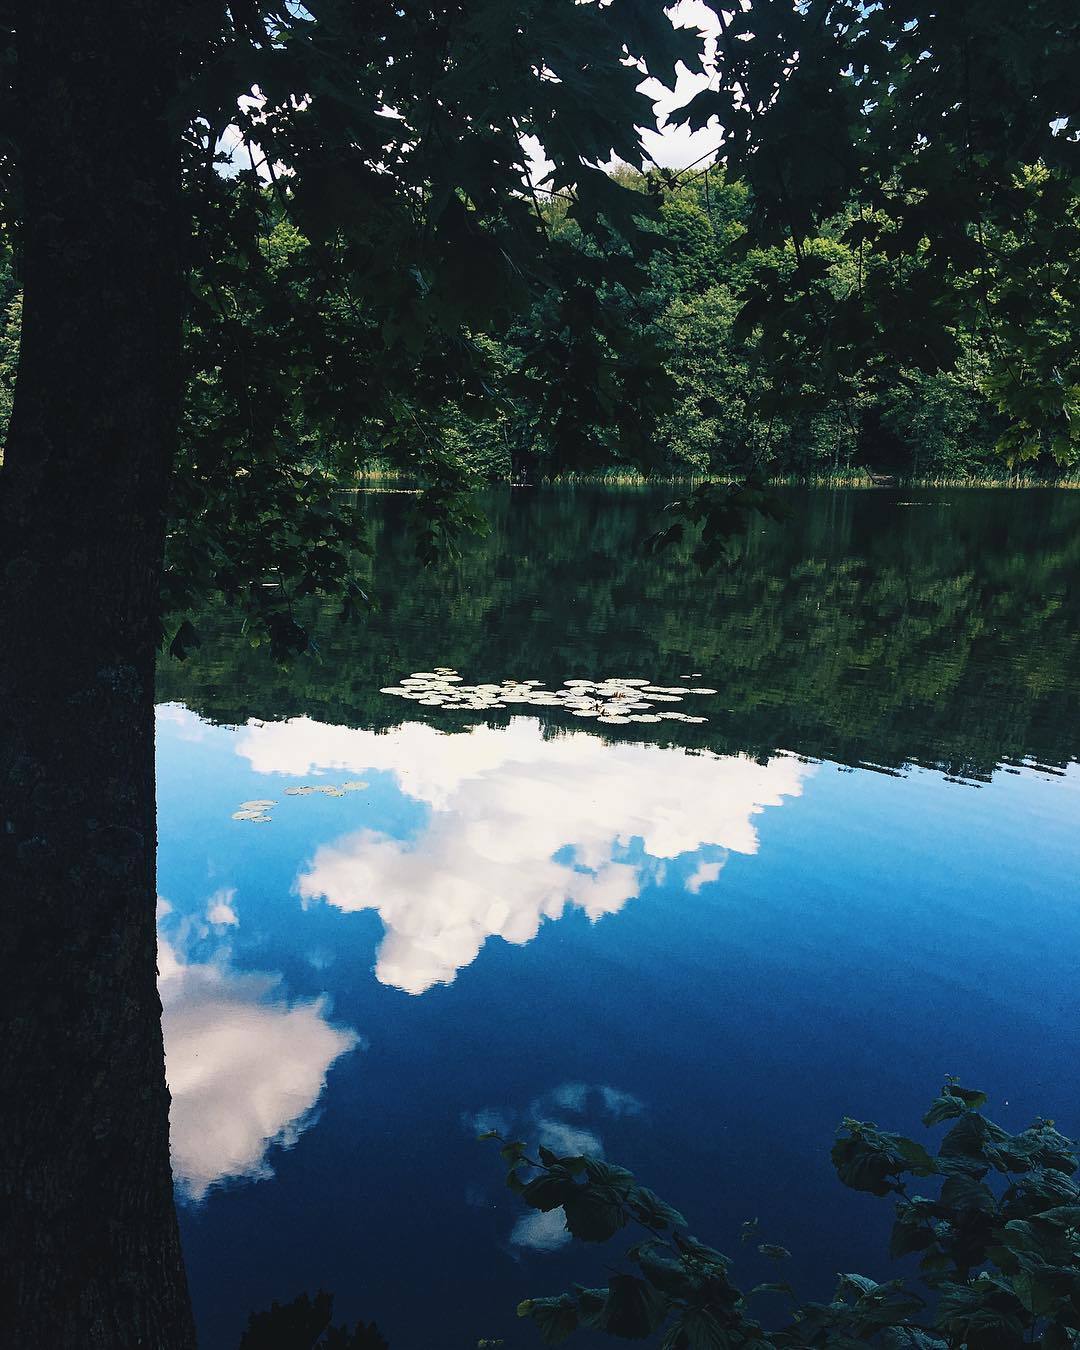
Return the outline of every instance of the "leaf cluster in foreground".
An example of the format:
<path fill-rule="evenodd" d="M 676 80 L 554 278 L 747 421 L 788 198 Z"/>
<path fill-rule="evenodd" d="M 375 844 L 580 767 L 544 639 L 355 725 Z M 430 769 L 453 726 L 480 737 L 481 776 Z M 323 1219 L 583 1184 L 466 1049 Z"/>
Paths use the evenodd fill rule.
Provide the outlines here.
<path fill-rule="evenodd" d="M 780 1279 L 744 1290 L 734 1281 L 730 1259 L 690 1234 L 686 1219 L 622 1168 L 587 1156 L 560 1157 L 543 1148 L 533 1159 L 522 1141 L 502 1141 L 508 1186 L 531 1208 L 546 1212 L 562 1207 L 568 1232 L 579 1241 L 603 1243 L 631 1229 L 635 1238 L 603 1288 L 575 1285 L 567 1293 L 524 1300 L 517 1312 L 534 1323 L 547 1344 L 558 1344 L 581 1327 L 636 1341 L 656 1337 L 664 1350 L 734 1350 L 743 1346 L 844 1350 L 867 1345 L 918 1350 L 1012 1350 L 1031 1345 L 1060 1350 L 1080 1343 L 1080 1192 L 1076 1145 L 1044 1119 L 1013 1135 L 982 1114 L 986 1095 L 948 1080 L 924 1117 L 926 1127 L 947 1127 L 935 1150 L 866 1121 L 843 1120 L 831 1157 L 843 1184 L 895 1202 L 895 1215 L 889 1251 L 891 1257 L 918 1256 L 918 1279 L 880 1282 L 858 1273 L 843 1273 L 829 1302 L 802 1302 L 789 1282 Z M 752 1312 L 756 1299 L 779 1294 L 791 1305 L 786 1325 L 768 1330 Z M 762 1242 L 757 1251 L 780 1262 L 790 1255 L 783 1247 Z M 753 1220 L 742 1229 L 744 1242 L 757 1236 Z"/>

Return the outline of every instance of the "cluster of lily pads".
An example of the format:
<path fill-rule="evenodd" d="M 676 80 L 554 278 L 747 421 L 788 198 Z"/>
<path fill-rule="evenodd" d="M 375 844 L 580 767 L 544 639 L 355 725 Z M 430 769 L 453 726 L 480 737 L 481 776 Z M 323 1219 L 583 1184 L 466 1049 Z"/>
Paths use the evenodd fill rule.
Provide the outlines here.
<path fill-rule="evenodd" d="M 287 787 L 284 791 L 287 796 L 308 796 L 316 793 L 331 797 L 342 797 L 351 792 L 362 790 L 368 786 L 366 781 L 354 780 L 338 785 L 302 785 Z M 240 808 L 231 815 L 233 820 L 255 823 L 269 823 L 271 819 L 270 810 L 277 805 L 276 801 L 268 799 L 254 799 L 240 803 Z"/>
<path fill-rule="evenodd" d="M 530 679 L 468 685 L 454 668 L 438 667 L 432 671 L 415 673 L 402 679 L 399 685 L 382 688 L 381 693 L 411 699 L 423 706 L 440 707 L 450 711 L 482 711 L 520 704 L 561 709 L 576 716 L 593 719 L 602 724 L 657 723 L 666 720 L 700 724 L 708 718 L 672 709 L 657 710 L 656 705 L 682 702 L 687 695 L 714 695 L 717 690 L 693 685 L 661 686 L 639 678 L 611 678 L 602 680 L 568 679 L 557 689 L 546 688 L 541 680 Z M 701 677 L 696 674 L 679 677 L 686 682 Z"/>

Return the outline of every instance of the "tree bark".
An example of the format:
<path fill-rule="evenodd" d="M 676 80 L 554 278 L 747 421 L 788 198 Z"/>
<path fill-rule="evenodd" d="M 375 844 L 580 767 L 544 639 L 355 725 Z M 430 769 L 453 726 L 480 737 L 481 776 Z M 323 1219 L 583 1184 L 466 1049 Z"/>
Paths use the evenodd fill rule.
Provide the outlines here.
<path fill-rule="evenodd" d="M 178 425 L 182 289 L 177 137 L 165 121 L 177 76 L 174 0 L 30 0 L 17 7 L 18 153 L 23 196 L 21 249 L 24 319 L 14 410 L 0 481 L 0 881 L 3 892 L 3 1024 L 0 1028 L 0 1341 L 17 1347 L 158 1347 L 187 1350 L 195 1340 L 176 1223 L 168 1150 L 168 1104 L 156 983 L 153 680 L 166 496 Z"/>

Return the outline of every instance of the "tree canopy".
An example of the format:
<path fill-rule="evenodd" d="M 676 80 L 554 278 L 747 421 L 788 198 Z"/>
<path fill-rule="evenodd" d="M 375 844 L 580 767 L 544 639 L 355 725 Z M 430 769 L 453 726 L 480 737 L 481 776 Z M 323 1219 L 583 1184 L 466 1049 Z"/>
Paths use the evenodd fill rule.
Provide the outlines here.
<path fill-rule="evenodd" d="M 625 463 L 647 472 L 677 460 L 703 473 L 852 467 L 866 461 L 865 443 L 911 446 L 913 472 L 964 472 L 974 447 L 996 444 L 1009 460 L 1077 461 L 1080 374 L 1075 355 L 1080 247 L 1078 107 L 1070 61 L 1080 30 L 1071 3 L 759 3 L 716 14 L 715 36 L 707 39 L 653 1 L 361 5 L 252 0 L 239 6 L 191 5 L 174 15 L 180 77 L 167 111 L 180 142 L 187 278 L 185 433 L 173 483 L 165 603 L 180 653 L 193 636 L 178 620 L 218 591 L 244 606 L 281 652 L 305 645 L 294 600 L 316 590 L 361 606 L 356 519 L 330 488 L 372 455 L 416 473 L 429 488 L 416 513 L 419 544 L 431 557 L 475 519 L 466 497 L 495 426 L 514 464 L 540 448 L 547 473 Z M 708 83 L 669 123 L 715 131 L 717 172 L 690 187 L 650 165 L 637 129 L 654 118 L 639 88 L 645 71 L 671 85 L 679 62 Z M 18 147 L 8 140 L 5 216 L 19 256 Z"/>
<path fill-rule="evenodd" d="M 1080 108 L 1073 68 L 1080 18 L 1071 0 L 954 0 L 884 0 L 871 4 L 832 0 L 799 0 L 793 4 L 749 4 L 721 16 L 716 88 L 699 94 L 690 108 L 693 126 L 715 115 L 724 127 L 724 162 L 751 185 L 756 209 L 752 240 L 790 238 L 797 260 L 796 269 L 761 268 L 741 318 L 764 321 L 782 351 L 795 335 L 814 342 L 826 370 L 841 385 L 881 346 L 904 353 L 909 364 L 932 371 L 955 360 L 956 333 L 978 320 L 991 334 L 989 383 L 1011 424 L 1001 441 L 1011 457 L 1034 456 L 1047 441 L 1064 461 L 1076 456 L 1080 370 L 1069 334 L 1076 331 L 1080 296 L 1074 260 L 1078 243 L 1077 178 L 1080 167 Z M 803 246 L 816 225 L 843 212 L 849 216 L 841 240 L 881 254 L 894 265 L 862 272 L 854 292 L 839 296 L 826 285 L 827 262 Z"/>
<path fill-rule="evenodd" d="M 263 594 L 266 575 L 303 573 L 303 587 L 355 597 L 347 552 L 356 530 L 309 464 L 340 472 L 375 445 L 392 460 L 412 465 L 431 489 L 421 503 L 421 539 L 432 552 L 470 516 L 459 495 L 467 474 L 440 432 L 446 404 L 480 412 L 494 402 L 492 350 L 479 335 L 506 331 L 523 309 L 542 303 L 546 320 L 516 364 L 511 383 L 531 396 L 561 463 L 583 465 L 618 456 L 646 465 L 656 454 L 651 429 L 667 380 L 654 339 L 612 293 L 635 294 L 648 280 L 627 247 L 646 253 L 653 240 L 638 225 L 657 205 L 603 170 L 613 156 L 641 160 L 637 122 L 648 115 L 639 62 L 670 80 L 677 59 L 696 60 L 697 36 L 674 28 L 653 0 L 623 0 L 612 6 L 484 1 L 467 5 L 257 5 L 233 7 L 185 88 L 184 189 L 193 220 L 187 435 L 176 481 L 170 603 L 182 608 L 189 586 L 246 595 L 280 648 L 304 644 L 284 594 Z M 551 230 L 540 196 L 568 195 L 567 214 L 592 245 L 587 251 Z M 532 184 L 524 137 L 540 142 L 556 167 L 541 189 Z M 231 152 L 220 147 L 230 127 L 237 128 Z"/>

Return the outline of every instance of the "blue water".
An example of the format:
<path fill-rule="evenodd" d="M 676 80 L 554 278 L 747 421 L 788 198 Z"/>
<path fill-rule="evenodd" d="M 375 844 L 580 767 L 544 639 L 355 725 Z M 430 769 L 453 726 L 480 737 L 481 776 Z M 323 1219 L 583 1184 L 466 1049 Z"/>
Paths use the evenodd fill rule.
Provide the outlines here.
<path fill-rule="evenodd" d="M 740 709 L 722 637 L 741 581 L 725 578 L 726 606 L 703 600 L 697 655 L 682 630 L 668 653 L 642 614 L 647 576 L 617 605 L 595 605 L 580 627 L 641 647 L 634 667 L 575 638 L 534 668 L 544 680 L 640 675 L 663 686 L 694 670 L 717 693 L 686 700 L 724 739 L 673 722 L 613 728 L 527 705 L 471 717 L 377 694 L 381 683 L 446 663 L 471 680 L 531 673 L 507 668 L 507 634 L 466 607 L 437 623 L 438 581 L 430 581 L 432 610 L 399 616 L 400 639 L 350 663 L 353 706 L 387 709 L 334 721 L 308 683 L 291 702 L 234 668 L 167 685 L 158 723 L 162 998 L 173 1109 L 173 1157 L 189 1273 L 204 1348 L 234 1347 L 249 1311 L 318 1287 L 335 1290 L 337 1317 L 375 1319 L 395 1349 L 473 1347 L 482 1336 L 538 1344 L 513 1313 L 520 1298 L 603 1281 L 604 1255 L 567 1242 L 558 1217 L 525 1212 L 505 1189 L 496 1147 L 474 1137 L 488 1127 L 567 1151 L 603 1152 L 686 1212 L 697 1235 L 736 1255 L 739 1282 L 775 1278 L 775 1266 L 737 1242 L 740 1223 L 757 1216 L 761 1238 L 791 1249 L 788 1275 L 806 1297 L 825 1296 L 838 1269 L 887 1277 L 888 1204 L 843 1189 L 827 1157 L 836 1125 L 848 1114 L 919 1136 L 921 1113 L 948 1073 L 991 1093 L 991 1114 L 1012 1129 L 1048 1113 L 1066 1133 L 1080 1134 L 1080 992 L 1074 975 L 1080 958 L 1080 777 L 1066 684 L 1075 649 L 1060 631 L 1055 665 L 1040 687 L 993 648 L 958 676 L 955 641 L 918 635 L 899 664 L 875 663 L 868 731 L 822 755 L 820 727 L 844 718 L 820 691 L 797 700 L 785 680 L 798 651 L 745 659 L 793 744 L 765 744 L 757 725 L 737 750 Z M 969 727 L 974 695 L 945 707 L 951 733 L 968 726 L 970 771 L 958 774 L 955 737 L 935 768 L 917 701 L 885 714 L 891 691 L 909 675 L 945 704 L 965 677 L 1020 735 Z M 806 539 L 769 563 L 805 597 Z M 978 591 L 1004 643 L 1012 622 L 996 593 Z M 1076 578 L 1070 553 L 1050 573 L 1065 595 Z M 232 819 L 245 802 L 262 802 L 269 820 Z M 957 549 L 980 550 L 968 516 Z M 512 629 L 536 626 L 535 610 L 505 620 Z M 942 576 L 968 576 L 949 555 Z M 895 763 L 907 736 L 913 761 Z"/>

